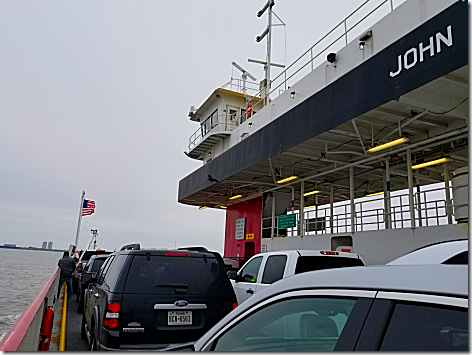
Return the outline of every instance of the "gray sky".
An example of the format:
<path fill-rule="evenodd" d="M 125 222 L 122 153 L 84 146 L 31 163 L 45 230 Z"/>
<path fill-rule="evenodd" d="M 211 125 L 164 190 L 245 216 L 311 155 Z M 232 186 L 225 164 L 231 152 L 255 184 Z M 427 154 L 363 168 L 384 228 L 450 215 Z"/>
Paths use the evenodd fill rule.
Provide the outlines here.
<path fill-rule="evenodd" d="M 177 201 L 178 181 L 202 165 L 185 156 L 189 137 L 199 126 L 187 118 L 190 105 L 200 106 L 212 91 L 229 80 L 232 73 L 231 62 L 235 60 L 260 80 L 263 76 L 262 66 L 246 62 L 248 58 L 265 59 L 266 42 L 256 43 L 255 38 L 266 28 L 266 16 L 256 17 L 266 0 L 133 1 L 109 0 L 41 0 L 1 0 L 0 9 L 0 243 L 15 243 L 20 246 L 41 246 L 42 240 L 53 241 L 55 248 L 67 248 L 75 239 L 81 192 L 86 190 L 86 198 L 96 201 L 96 214 L 83 218 L 79 248 L 85 248 L 92 228 L 99 230 L 99 248 L 114 249 L 135 241 L 149 247 L 201 245 L 221 252 L 223 248 L 225 212 L 180 205 Z M 287 25 L 285 34 L 283 27 L 275 27 L 273 34 L 273 62 L 289 64 L 365 0 L 276 0 L 274 11 Z"/>

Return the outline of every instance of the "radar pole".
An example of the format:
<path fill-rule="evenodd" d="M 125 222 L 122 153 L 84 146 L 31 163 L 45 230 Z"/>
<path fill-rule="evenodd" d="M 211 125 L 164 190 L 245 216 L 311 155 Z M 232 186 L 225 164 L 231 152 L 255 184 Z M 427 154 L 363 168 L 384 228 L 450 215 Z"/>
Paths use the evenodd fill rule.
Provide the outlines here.
<path fill-rule="evenodd" d="M 272 16 L 273 12 L 272 8 L 275 4 L 275 0 L 268 0 L 262 9 L 257 13 L 257 17 L 261 17 L 268 8 L 268 26 L 261 35 L 256 37 L 256 42 L 260 42 L 267 34 L 267 48 L 266 61 L 264 62 L 250 59 L 247 61 L 257 63 L 264 64 L 265 77 L 264 92 L 264 106 L 267 105 L 271 85 L 270 74 L 270 66 L 276 66 L 284 68 L 285 66 L 283 65 L 271 63 L 271 50 Z"/>

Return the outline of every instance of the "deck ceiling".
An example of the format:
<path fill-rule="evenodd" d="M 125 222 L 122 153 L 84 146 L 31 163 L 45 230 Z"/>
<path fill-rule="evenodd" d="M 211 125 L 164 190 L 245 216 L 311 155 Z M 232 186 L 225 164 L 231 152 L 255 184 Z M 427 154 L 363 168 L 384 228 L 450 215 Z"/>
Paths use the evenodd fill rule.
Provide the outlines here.
<path fill-rule="evenodd" d="M 305 192 L 315 189 L 322 191 L 317 195 L 319 205 L 329 203 L 329 185 L 334 184 L 334 202 L 349 200 L 349 169 L 331 171 L 337 168 L 388 152 L 387 149 L 377 153 L 364 152 L 370 146 L 387 142 L 399 137 L 399 125 L 406 125 L 400 129 L 402 134 L 410 139 L 409 145 L 468 126 L 468 66 L 465 66 L 359 116 L 340 125 L 307 140 L 283 152 L 250 167 L 222 181 L 214 182 L 211 186 L 189 196 L 180 202 L 193 205 L 213 207 L 226 206 L 259 196 L 265 191 L 278 187 L 280 191 L 291 192 L 291 189 L 275 183 L 276 180 L 294 174 L 300 178 L 313 177 L 305 180 Z M 468 165 L 468 142 L 467 133 L 449 137 L 431 144 L 412 149 L 412 163 L 432 160 L 444 156 L 449 157 L 448 167 L 450 171 Z M 355 198 L 363 197 L 365 194 L 384 190 L 385 157 L 354 166 L 354 176 Z M 394 191 L 408 188 L 406 157 L 406 152 L 389 155 L 391 190 Z M 438 165 L 413 171 L 415 176 L 421 185 L 443 182 L 444 165 Z M 300 199 L 300 183 L 295 183 L 295 206 L 298 206 Z M 242 193 L 244 199 L 228 200 L 229 196 Z M 305 205 L 314 204 L 315 195 L 305 199 Z M 407 145 L 403 144 L 390 149 L 390 151 Z"/>

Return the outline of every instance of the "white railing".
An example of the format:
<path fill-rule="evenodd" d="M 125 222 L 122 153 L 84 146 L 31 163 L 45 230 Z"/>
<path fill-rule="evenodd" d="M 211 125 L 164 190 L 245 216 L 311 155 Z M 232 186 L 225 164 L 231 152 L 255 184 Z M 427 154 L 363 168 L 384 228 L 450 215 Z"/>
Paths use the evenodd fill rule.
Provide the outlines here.
<path fill-rule="evenodd" d="M 228 132 L 234 130 L 238 125 L 238 120 L 230 119 L 229 114 L 225 114 L 221 115 L 218 115 L 218 118 L 222 117 L 224 122 L 218 123 L 211 123 L 207 125 L 203 124 L 193 133 L 189 139 L 188 150 L 189 148 L 189 152 L 202 142 L 211 133 L 224 132 Z"/>
<path fill-rule="evenodd" d="M 270 91 L 263 88 L 253 95 L 254 97 L 249 101 L 253 106 L 262 101 L 270 98 L 270 95 L 274 93 L 278 96 L 289 87 L 297 82 L 315 68 L 324 62 L 325 58 L 322 54 L 331 51 L 338 51 L 369 28 L 373 24 L 366 19 L 372 19 L 371 15 L 375 13 L 380 17 L 375 17 L 376 22 L 394 10 L 393 0 L 367 0 L 357 8 L 301 55 L 270 82 Z"/>
<path fill-rule="evenodd" d="M 349 201 L 333 204 L 332 215 L 330 205 L 318 206 L 304 212 L 304 235 L 339 233 L 346 233 L 356 231 L 380 230 L 387 229 L 389 219 L 391 229 L 411 228 L 411 217 L 408 193 L 393 193 L 390 197 L 390 213 L 386 212 L 386 200 L 383 195 L 376 197 L 358 199 L 355 204 L 354 226 L 351 221 L 351 206 Z M 439 187 L 414 193 L 415 227 L 442 225 L 449 224 L 448 218 L 453 219 L 455 208 L 463 206 L 455 204 L 453 200 L 448 204 L 445 197 L 446 187 Z M 288 229 L 278 229 L 278 216 L 274 216 L 274 227 L 273 236 L 293 236 L 300 235 L 300 220 L 299 211 L 296 211 L 296 226 Z M 267 237 L 272 235 L 272 217 L 262 219 L 262 235 Z M 450 186 L 450 195 L 452 191 Z"/>
<path fill-rule="evenodd" d="M 259 83 L 257 83 L 250 81 L 246 81 L 245 86 L 243 80 L 244 79 L 234 78 L 230 78 L 232 79 L 221 87 L 224 89 L 229 89 L 229 90 L 253 96 L 259 93 Z"/>

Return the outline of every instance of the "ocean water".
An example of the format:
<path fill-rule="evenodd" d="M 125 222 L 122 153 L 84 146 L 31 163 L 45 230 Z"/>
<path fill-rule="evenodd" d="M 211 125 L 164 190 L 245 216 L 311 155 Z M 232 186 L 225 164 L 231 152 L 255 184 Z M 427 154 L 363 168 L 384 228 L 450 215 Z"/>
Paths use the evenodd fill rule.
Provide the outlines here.
<path fill-rule="evenodd" d="M 0 248 L 0 340 L 3 338 L 10 328 L 35 297 L 56 270 L 58 261 L 62 256 L 62 252 L 9 249 Z"/>

